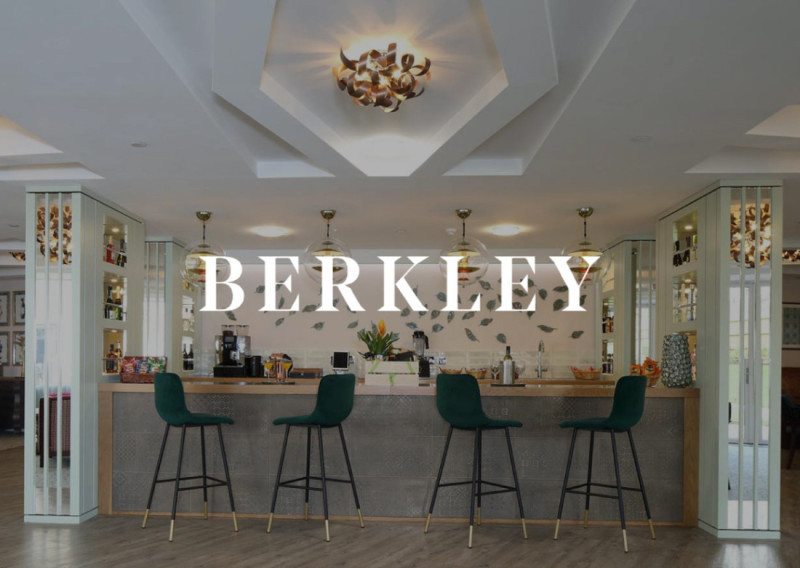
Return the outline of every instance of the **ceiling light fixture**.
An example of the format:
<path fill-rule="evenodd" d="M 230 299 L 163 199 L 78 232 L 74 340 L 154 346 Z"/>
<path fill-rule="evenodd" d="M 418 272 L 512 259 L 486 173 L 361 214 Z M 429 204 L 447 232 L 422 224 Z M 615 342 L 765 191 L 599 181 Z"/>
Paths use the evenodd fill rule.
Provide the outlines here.
<path fill-rule="evenodd" d="M 583 237 L 576 243 L 571 244 L 563 249 L 562 255 L 571 257 L 568 263 L 568 266 L 575 276 L 578 282 L 590 283 L 601 276 L 605 269 L 605 261 L 606 257 L 598 247 L 594 246 L 587 236 L 587 218 L 593 214 L 593 207 L 582 207 L 576 210 L 583 221 Z M 590 265 L 584 258 L 598 257 L 599 258 Z"/>
<path fill-rule="evenodd" d="M 500 224 L 488 228 L 487 230 L 491 233 L 497 236 L 513 236 L 521 233 L 523 230 L 522 226 L 511 224 Z"/>
<path fill-rule="evenodd" d="M 415 59 L 414 54 L 406 53 L 400 56 L 400 65 L 397 64 L 397 43 L 390 43 L 387 50 L 372 50 L 363 52 L 357 60 L 350 60 L 340 48 L 341 66 L 332 68 L 340 90 L 347 92 L 358 106 L 373 106 L 381 108 L 387 113 L 397 111 L 403 101 L 419 96 L 425 91 L 417 77 L 430 78 L 431 61 L 426 57 L 423 64 L 414 65 Z"/>
<path fill-rule="evenodd" d="M 253 227 L 248 230 L 260 236 L 269 238 L 273 238 L 280 237 L 290 234 L 292 231 L 288 228 L 275 225 L 262 225 L 264 226 Z"/>
<path fill-rule="evenodd" d="M 186 255 L 181 271 L 182 277 L 189 283 L 200 288 L 204 288 L 206 283 L 206 269 L 205 262 L 202 257 L 207 256 L 226 256 L 223 247 L 206 242 L 206 225 L 211 217 L 212 213 L 208 211 L 197 211 L 196 216 L 202 223 L 203 228 L 202 241 L 189 248 Z M 217 265 L 217 280 L 224 279 L 229 271 L 229 266 L 227 262 L 222 262 Z"/>
<path fill-rule="evenodd" d="M 440 257 L 453 256 L 461 257 L 458 264 L 458 282 L 462 287 L 475 283 L 486 273 L 489 263 L 489 257 L 488 252 L 484 244 L 475 238 L 466 238 L 465 220 L 471 215 L 471 209 L 461 208 L 455 211 L 457 216 L 462 220 L 462 227 L 461 236 L 450 242 L 441 252 Z M 439 265 L 443 275 L 447 277 L 447 265 L 442 258 Z"/>
<path fill-rule="evenodd" d="M 330 235 L 330 222 L 336 214 L 336 210 L 330 209 L 325 209 L 319 212 L 326 223 L 326 234 L 323 239 L 313 242 L 305 249 L 302 261 L 309 276 L 317 282 L 321 282 L 321 276 L 322 266 L 319 257 L 335 257 L 333 264 L 334 281 L 337 282 L 342 280 L 346 274 L 344 262 L 340 260 L 336 261 L 336 257 L 351 257 L 350 251 L 344 243 Z"/>

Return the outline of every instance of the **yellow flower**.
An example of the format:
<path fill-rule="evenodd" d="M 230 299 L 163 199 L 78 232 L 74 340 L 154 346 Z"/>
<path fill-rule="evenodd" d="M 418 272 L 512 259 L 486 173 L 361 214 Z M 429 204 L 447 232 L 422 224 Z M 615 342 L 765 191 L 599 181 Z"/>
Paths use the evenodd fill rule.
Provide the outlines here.
<path fill-rule="evenodd" d="M 384 320 L 380 320 L 378 324 L 378 329 L 379 333 L 382 337 L 386 332 L 386 328 Z"/>

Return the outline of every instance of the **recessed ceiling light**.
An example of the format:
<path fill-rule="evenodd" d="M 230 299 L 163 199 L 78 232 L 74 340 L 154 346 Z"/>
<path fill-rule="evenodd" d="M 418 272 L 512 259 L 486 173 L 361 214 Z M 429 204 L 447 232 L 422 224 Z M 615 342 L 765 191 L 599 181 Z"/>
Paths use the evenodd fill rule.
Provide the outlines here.
<path fill-rule="evenodd" d="M 513 236 L 518 234 L 523 231 L 523 227 L 513 224 L 501 224 L 490 227 L 486 230 L 491 233 L 498 236 Z"/>
<path fill-rule="evenodd" d="M 112 283 L 117 283 L 118 281 L 118 279 L 117 278 L 113 278 L 109 281 Z"/>
<path fill-rule="evenodd" d="M 135 141 L 130 144 L 132 147 L 137 148 L 144 148 L 148 146 L 147 142 L 141 141 Z"/>
<path fill-rule="evenodd" d="M 684 229 L 688 231 L 693 229 L 694 228 L 693 225 L 689 224 L 685 225 Z"/>
<path fill-rule="evenodd" d="M 284 236 L 289 234 L 293 231 L 287 228 L 275 225 L 265 225 L 263 226 L 253 227 L 249 229 L 252 232 L 261 236 L 271 238 Z"/>
<path fill-rule="evenodd" d="M 120 232 L 120 228 L 118 227 L 112 227 L 111 230 L 112 233 L 118 233 Z"/>
<path fill-rule="evenodd" d="M 651 141 L 653 137 L 649 135 L 638 135 L 631 138 L 630 137 L 630 141 L 637 143 L 643 143 Z"/>

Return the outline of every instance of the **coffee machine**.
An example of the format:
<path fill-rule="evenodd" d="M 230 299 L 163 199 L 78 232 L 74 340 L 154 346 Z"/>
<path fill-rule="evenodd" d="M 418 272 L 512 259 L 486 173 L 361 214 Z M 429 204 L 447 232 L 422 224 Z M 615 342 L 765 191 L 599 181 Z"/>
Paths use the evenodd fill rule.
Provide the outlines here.
<path fill-rule="evenodd" d="M 217 357 L 217 364 L 214 368 L 214 377 L 245 377 L 244 358 L 250 354 L 250 346 L 249 325 L 222 325 L 222 335 L 216 337 Z"/>
<path fill-rule="evenodd" d="M 417 357 L 419 363 L 418 370 L 419 377 L 426 378 L 430 377 L 430 359 L 424 354 L 429 347 L 428 338 L 422 330 L 417 330 L 413 332 L 412 342 L 414 347 L 414 351 Z"/>

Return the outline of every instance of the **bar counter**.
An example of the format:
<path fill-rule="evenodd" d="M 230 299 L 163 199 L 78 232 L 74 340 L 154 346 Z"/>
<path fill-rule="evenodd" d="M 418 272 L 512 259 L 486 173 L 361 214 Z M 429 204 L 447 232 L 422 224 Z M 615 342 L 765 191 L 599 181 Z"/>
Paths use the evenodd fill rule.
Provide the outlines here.
<path fill-rule="evenodd" d="M 404 519 L 425 518 L 448 427 L 436 410 L 434 386 L 389 387 L 358 384 L 352 415 L 343 423 L 365 518 Z M 572 432 L 557 427 L 564 420 L 609 414 L 614 387 L 595 382 L 542 380 L 522 387 L 480 386 L 484 409 L 489 416 L 519 419 L 525 426 L 511 431 L 527 519 L 534 521 L 554 521 Z M 267 517 L 285 427 L 271 424 L 279 416 L 306 414 L 313 408 L 317 387 L 315 382 L 291 384 L 248 384 L 216 383 L 209 377 L 184 377 L 187 406 L 193 411 L 231 416 L 236 424 L 223 427 L 238 514 L 242 517 Z M 648 388 L 644 417 L 633 431 L 655 523 L 697 526 L 698 389 Z M 165 425 L 154 410 L 153 384 L 105 383 L 99 387 L 99 509 L 101 514 L 143 513 Z M 484 446 L 484 479 L 511 484 L 511 473 L 502 432 L 486 432 Z M 445 481 L 469 480 L 472 451 L 472 432 L 455 431 L 444 474 Z M 463 486 L 440 490 L 434 519 L 464 519 L 469 512 L 469 488 Z M 304 475 L 305 432 L 298 428 L 292 430 L 284 471 L 286 477 Z M 512 520 L 518 517 L 515 500 L 512 494 L 486 498 L 482 511 L 484 520 Z M 609 436 L 597 435 L 593 478 L 605 483 L 614 480 Z M 331 483 L 328 495 L 332 517 L 356 517 L 349 486 Z M 325 432 L 326 473 L 332 477 L 347 476 L 338 436 Z M 588 434 L 579 434 L 570 480 L 575 483 L 585 482 L 588 453 Z M 276 516 L 301 517 L 303 496 L 301 491 L 281 491 Z M 610 499 L 593 499 L 589 522 L 617 522 L 617 504 Z M 188 430 L 185 472 L 200 471 L 199 433 Z M 635 472 L 626 439 L 619 439 L 623 484 L 635 484 Z M 160 477 L 173 477 L 179 434 L 172 430 Z M 222 467 L 213 430 L 207 433 L 209 475 L 220 475 Z M 625 494 L 626 516 L 633 522 L 646 520 L 639 494 Z M 583 497 L 567 497 L 564 520 L 583 521 Z M 178 512 L 202 512 L 202 497 L 196 492 L 182 494 Z M 171 490 L 162 486 L 156 491 L 153 514 L 170 510 Z M 229 508 L 224 491 L 211 492 L 210 512 L 227 515 Z M 321 513 L 321 497 L 312 493 L 311 514 Z M 319 466 L 312 456 L 312 472 Z"/>

